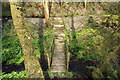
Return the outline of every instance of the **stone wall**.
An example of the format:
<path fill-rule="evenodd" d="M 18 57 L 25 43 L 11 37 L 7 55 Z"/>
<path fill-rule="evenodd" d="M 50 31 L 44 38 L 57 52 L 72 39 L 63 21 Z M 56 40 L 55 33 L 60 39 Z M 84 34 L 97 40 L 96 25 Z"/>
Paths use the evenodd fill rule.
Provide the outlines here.
<path fill-rule="evenodd" d="M 91 15 L 87 16 L 77 16 L 65 17 L 61 17 L 63 21 L 63 26 L 64 24 L 66 29 L 71 31 L 71 29 L 75 28 L 73 29 L 77 30 L 81 28 L 87 23 L 90 16 L 92 16 L 94 21 L 98 22 L 96 23 L 101 23 L 101 21 L 102 21 L 100 16 L 96 16 Z M 41 26 L 45 26 L 45 19 L 43 18 L 27 18 L 28 19 L 26 20 L 34 25 L 39 26 L 37 27 Z M 55 21 L 52 19 L 56 17 L 51 17 L 50 19 L 51 25 L 57 24 L 57 22 L 53 22 Z"/>

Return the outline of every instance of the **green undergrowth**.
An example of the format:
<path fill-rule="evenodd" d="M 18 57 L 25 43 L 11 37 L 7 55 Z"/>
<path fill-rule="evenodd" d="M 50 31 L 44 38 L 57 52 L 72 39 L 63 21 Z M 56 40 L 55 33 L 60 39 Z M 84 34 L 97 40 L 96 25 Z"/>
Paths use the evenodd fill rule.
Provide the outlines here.
<path fill-rule="evenodd" d="M 18 79 L 22 79 L 26 78 L 26 72 L 25 71 L 15 72 L 13 70 L 13 72 L 6 74 L 3 72 L 2 71 L 2 76 L 1 74 L 0 79 L 4 79 L 2 80 L 7 79 L 14 79 L 14 78 Z M 52 77 L 56 76 L 61 77 L 71 78 L 75 76 L 77 74 L 72 72 L 62 73 L 54 73 L 47 71 L 45 71 L 44 74 L 44 76 L 48 77 Z"/>
<path fill-rule="evenodd" d="M 7 79 L 12 78 L 10 79 L 14 78 L 12 79 L 17 78 L 26 78 L 26 72 L 25 71 L 17 72 L 13 72 L 15 71 L 12 72 L 7 74 L 3 73 L 2 72 L 2 76 L 0 76 L 0 79 L 6 79 L 9 78 Z"/>
<path fill-rule="evenodd" d="M 82 60 L 81 59 L 85 61 L 91 61 L 98 65 L 94 66 L 89 66 L 89 68 L 93 69 L 93 78 L 106 78 L 115 79 L 113 80 L 118 79 L 118 75 L 116 75 L 120 72 L 118 71 L 119 65 L 117 60 L 118 54 L 118 49 L 116 48 L 119 48 L 119 41 L 120 36 L 118 36 L 119 32 L 118 21 L 118 15 L 107 15 L 102 18 L 106 20 L 103 21 L 103 24 L 97 23 L 91 16 L 88 20 L 88 23 L 83 26 L 82 28 L 77 30 L 71 34 L 71 33 L 68 32 L 70 31 L 66 31 L 66 35 L 70 36 L 68 37 L 70 38 L 66 38 L 68 43 L 70 54 L 70 55 L 75 57 L 77 61 L 78 60 Z M 114 50 L 117 49 L 117 51 Z M 116 44 L 117 42 L 118 44 Z M 98 63 L 99 61 L 99 65 Z"/>
<path fill-rule="evenodd" d="M 3 30 L 2 39 L 2 50 L 3 48 L 2 53 L 2 61 L 0 62 L 7 62 L 9 64 L 15 64 L 13 63 L 18 64 L 19 64 L 23 62 L 23 60 L 24 60 L 22 56 L 23 56 L 23 54 L 21 50 L 21 46 L 20 45 L 19 40 L 13 26 L 13 24 L 7 24 L 4 26 L 3 27 L 2 32 Z"/>

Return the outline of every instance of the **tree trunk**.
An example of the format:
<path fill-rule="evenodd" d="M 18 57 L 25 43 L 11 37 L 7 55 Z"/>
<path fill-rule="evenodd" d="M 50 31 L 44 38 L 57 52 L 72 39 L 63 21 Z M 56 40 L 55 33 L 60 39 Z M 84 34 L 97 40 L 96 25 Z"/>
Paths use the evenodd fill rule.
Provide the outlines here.
<path fill-rule="evenodd" d="M 25 17 L 24 17 L 22 12 L 20 11 L 19 7 L 19 3 L 11 2 L 10 4 L 12 17 L 14 26 L 15 29 L 18 37 L 21 44 L 22 49 L 24 54 L 24 61 L 26 73 L 26 77 L 29 78 L 40 78 L 44 79 L 43 72 L 40 65 L 38 60 L 35 55 L 33 48 L 32 38 L 30 34 L 30 33 L 27 28 L 28 28 L 28 27 L 25 22 Z"/>
<path fill-rule="evenodd" d="M 87 4 L 86 0 L 84 2 L 85 7 L 84 5 L 84 9 L 86 10 L 87 6 L 86 8 Z"/>
<path fill-rule="evenodd" d="M 49 24 L 49 20 L 48 22 L 49 18 L 49 13 L 48 2 L 43 2 L 44 10 L 45 17 L 45 21 L 48 27 Z"/>

